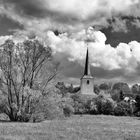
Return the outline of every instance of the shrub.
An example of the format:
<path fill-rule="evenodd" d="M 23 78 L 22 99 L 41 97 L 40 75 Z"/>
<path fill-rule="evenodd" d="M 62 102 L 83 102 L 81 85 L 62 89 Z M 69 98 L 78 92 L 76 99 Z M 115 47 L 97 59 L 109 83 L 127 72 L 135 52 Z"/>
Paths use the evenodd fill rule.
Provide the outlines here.
<path fill-rule="evenodd" d="M 75 98 L 74 101 L 74 110 L 75 114 L 82 114 L 86 113 L 85 102 L 86 101 L 82 100 L 84 99 L 79 96 L 75 97 L 73 98 Z"/>
<path fill-rule="evenodd" d="M 108 100 L 106 100 L 106 101 L 102 103 L 102 105 L 101 110 L 102 114 L 108 115 L 112 115 L 114 110 L 114 106 L 113 103 Z"/>
<path fill-rule="evenodd" d="M 89 108 L 88 104 L 89 102 L 92 98 L 92 97 L 87 95 L 75 94 L 76 95 L 72 95 L 71 97 L 73 100 L 74 106 L 73 104 L 74 109 L 74 113 L 77 114 L 85 114 L 89 113 Z"/>
<path fill-rule="evenodd" d="M 69 117 L 74 113 L 74 109 L 73 105 L 74 107 L 74 103 L 72 99 L 71 97 L 70 99 L 69 94 L 67 94 L 69 96 L 66 97 L 61 98 L 60 103 L 60 105 L 59 105 L 62 109 L 65 117 Z"/>
<path fill-rule="evenodd" d="M 41 113 L 36 113 L 32 114 L 32 116 L 30 120 L 32 122 L 40 122 L 45 120 L 45 117 L 43 116 L 45 116 L 43 112 L 39 112 Z"/>
<path fill-rule="evenodd" d="M 140 95 L 137 95 L 135 99 L 136 101 L 136 105 L 137 111 L 140 111 Z"/>
<path fill-rule="evenodd" d="M 98 114 L 97 104 L 96 106 L 95 101 L 94 99 L 90 99 L 92 100 L 88 100 L 86 105 L 87 111 L 87 113 L 92 114 Z"/>
<path fill-rule="evenodd" d="M 111 97 L 114 101 L 119 102 L 120 100 L 120 91 L 115 89 L 116 90 L 112 90 L 111 93 Z"/>
<path fill-rule="evenodd" d="M 75 114 L 104 114 L 106 115 L 113 114 L 115 103 L 111 98 L 109 94 L 99 93 L 101 94 L 96 97 L 85 95 L 75 95 L 72 97 L 74 101 L 74 104 Z"/>
<path fill-rule="evenodd" d="M 49 97 L 50 98 L 46 97 L 42 97 L 38 100 L 40 101 L 35 105 L 33 111 L 34 109 L 33 115 L 32 113 L 31 121 L 36 122 L 42 121 L 47 119 L 51 120 L 54 119 L 58 119 L 63 117 L 63 109 L 59 107 L 59 98 L 57 101 L 55 98 Z"/>
<path fill-rule="evenodd" d="M 0 113 L 0 121 L 6 121 L 6 122 L 10 121 L 8 116 L 6 114 L 2 113 Z"/>
<path fill-rule="evenodd" d="M 110 95 L 100 94 L 95 100 L 95 106 L 96 104 L 98 114 L 112 115 L 114 111 L 115 102 L 111 99 Z"/>
<path fill-rule="evenodd" d="M 135 94 L 139 94 L 140 92 L 140 88 L 138 84 L 134 84 L 131 88 L 132 93 Z"/>
<path fill-rule="evenodd" d="M 73 106 L 74 106 L 72 98 L 70 98 L 70 94 L 66 94 L 65 97 L 62 98 L 61 95 L 57 94 L 57 91 L 53 91 L 49 92 L 46 96 L 42 96 L 38 101 L 34 101 L 34 103 L 32 107 L 32 110 L 33 114 L 31 118 L 31 121 L 35 122 L 39 122 L 47 119 L 51 120 L 54 119 L 60 119 L 66 117 L 68 117 L 74 113 L 74 109 Z"/>
<path fill-rule="evenodd" d="M 135 116 L 140 117 L 140 111 L 139 111 L 135 113 Z"/>
<path fill-rule="evenodd" d="M 117 104 L 117 105 L 114 110 L 114 115 L 120 116 L 124 116 L 131 115 L 131 109 L 129 103 L 122 101 L 118 103 Z"/>
<path fill-rule="evenodd" d="M 100 89 L 98 85 L 94 85 L 94 90 L 95 94 L 99 95 L 98 94 L 100 93 Z"/>
<path fill-rule="evenodd" d="M 69 117 L 74 113 L 74 109 L 71 105 L 67 104 L 63 107 L 63 112 L 65 116 L 65 117 Z"/>

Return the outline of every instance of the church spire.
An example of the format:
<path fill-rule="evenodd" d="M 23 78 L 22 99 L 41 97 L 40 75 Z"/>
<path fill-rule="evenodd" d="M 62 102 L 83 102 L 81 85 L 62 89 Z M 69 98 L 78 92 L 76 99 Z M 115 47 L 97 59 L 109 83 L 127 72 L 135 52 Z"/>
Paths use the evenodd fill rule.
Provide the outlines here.
<path fill-rule="evenodd" d="M 89 62 L 89 58 L 88 54 L 89 56 L 88 52 L 88 48 L 87 47 L 87 52 L 86 57 L 85 66 L 84 75 L 90 75 L 90 68 Z"/>

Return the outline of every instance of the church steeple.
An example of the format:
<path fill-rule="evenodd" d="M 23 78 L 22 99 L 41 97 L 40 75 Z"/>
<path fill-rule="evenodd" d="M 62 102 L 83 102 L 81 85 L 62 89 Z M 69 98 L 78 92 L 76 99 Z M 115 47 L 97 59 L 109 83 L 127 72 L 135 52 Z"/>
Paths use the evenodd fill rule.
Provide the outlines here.
<path fill-rule="evenodd" d="M 90 70 L 89 60 L 88 47 L 87 49 L 86 57 L 85 66 L 84 75 L 91 75 Z"/>
<path fill-rule="evenodd" d="M 80 85 L 81 90 L 80 88 L 81 94 L 89 95 L 93 95 L 96 96 L 96 94 L 94 92 L 94 79 L 91 74 L 90 71 L 89 56 L 88 47 L 87 49 L 86 58 L 85 63 L 85 67 L 84 74 L 81 79 L 81 87 Z"/>

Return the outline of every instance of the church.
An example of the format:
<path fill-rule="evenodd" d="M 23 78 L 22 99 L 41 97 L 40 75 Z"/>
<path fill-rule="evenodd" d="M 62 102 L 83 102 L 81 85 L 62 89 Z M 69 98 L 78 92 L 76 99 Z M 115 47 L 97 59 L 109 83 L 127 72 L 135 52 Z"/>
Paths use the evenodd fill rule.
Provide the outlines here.
<path fill-rule="evenodd" d="M 85 63 L 84 74 L 81 79 L 81 87 L 80 85 L 81 89 L 81 92 L 80 90 L 81 94 L 88 95 L 96 95 L 94 92 L 94 79 L 92 75 L 91 76 L 90 67 L 89 60 L 89 56 L 88 47 L 87 50 Z"/>

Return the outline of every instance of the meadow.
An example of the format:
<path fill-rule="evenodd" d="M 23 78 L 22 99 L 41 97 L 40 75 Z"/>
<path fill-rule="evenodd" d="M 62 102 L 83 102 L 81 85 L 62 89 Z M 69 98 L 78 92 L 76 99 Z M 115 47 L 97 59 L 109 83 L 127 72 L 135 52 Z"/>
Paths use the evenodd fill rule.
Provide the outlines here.
<path fill-rule="evenodd" d="M 114 116 L 96 115 L 82 115 L 84 116 L 74 115 L 76 116 L 71 116 L 71 117 L 64 120 L 49 120 L 39 123 L 26 123 L 0 122 L 0 140 L 140 140 L 140 119 L 136 117 L 118 117 Z"/>

